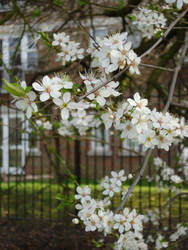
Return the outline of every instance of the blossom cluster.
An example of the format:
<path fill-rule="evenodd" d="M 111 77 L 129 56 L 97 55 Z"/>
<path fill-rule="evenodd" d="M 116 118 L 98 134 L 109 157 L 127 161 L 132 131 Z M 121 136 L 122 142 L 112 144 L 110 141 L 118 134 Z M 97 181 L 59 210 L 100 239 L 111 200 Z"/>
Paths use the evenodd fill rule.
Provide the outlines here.
<path fill-rule="evenodd" d="M 166 162 L 161 159 L 162 158 L 157 157 L 155 158 L 154 159 L 154 165 L 157 171 L 157 173 L 154 178 L 156 182 L 158 189 L 159 192 L 161 192 L 163 187 L 165 187 L 165 182 L 171 182 L 171 184 L 174 184 L 174 186 L 172 190 L 176 192 L 179 192 L 179 190 L 180 189 L 176 188 L 176 185 L 182 183 L 183 181 L 183 180 L 179 175 L 175 174 L 175 173 L 174 169 L 170 168 L 166 163 Z"/>
<path fill-rule="evenodd" d="M 167 20 L 163 14 L 153 10 L 149 9 L 145 7 L 141 7 L 134 11 L 133 12 L 131 16 L 132 22 L 129 22 L 130 27 L 135 30 L 135 29 L 140 31 L 142 35 L 143 38 L 146 38 L 151 39 L 156 33 L 161 32 L 165 28 Z"/>
<path fill-rule="evenodd" d="M 138 142 L 139 144 L 143 144 L 146 148 L 153 148 L 156 146 L 161 149 L 168 150 L 170 146 L 176 139 L 179 135 L 181 137 L 188 136 L 188 126 L 185 125 L 184 120 L 173 116 L 167 112 L 165 113 L 159 112 L 155 109 L 151 110 L 147 107 L 148 101 L 147 99 L 142 99 L 138 93 L 134 94 L 134 99 L 129 98 L 126 102 L 121 103 L 115 112 L 109 108 L 108 111 L 101 116 L 107 129 L 111 128 L 113 124 L 115 128 L 121 132 L 121 138 L 124 139 L 128 138 Z"/>
<path fill-rule="evenodd" d="M 171 234 L 169 239 L 171 240 L 169 241 L 176 241 L 181 237 L 187 235 L 187 233 L 188 227 L 184 225 L 183 225 L 180 223 L 178 223 L 176 227 L 177 230 L 172 234 Z"/>
<path fill-rule="evenodd" d="M 35 92 L 33 91 L 28 91 L 22 97 L 14 96 L 13 94 L 14 99 L 13 102 L 15 102 L 16 107 L 20 110 L 25 111 L 26 113 L 27 118 L 29 118 L 31 117 L 33 112 L 38 112 L 38 108 L 36 104 L 36 100 L 37 96 Z M 25 81 L 21 81 L 20 83 L 21 89 L 22 87 L 24 91 L 25 90 L 27 89 L 27 85 Z"/>
<path fill-rule="evenodd" d="M 108 98 L 112 96 L 116 97 L 120 95 L 120 93 L 116 90 L 115 89 L 119 86 L 119 82 L 117 81 L 110 81 L 108 84 L 102 87 L 97 91 L 87 96 L 87 98 L 91 101 L 95 100 L 102 108 L 106 103 L 106 98 Z M 80 73 L 80 75 L 85 85 L 87 93 L 88 92 L 92 91 L 93 89 L 99 86 L 103 83 L 107 82 L 107 79 L 105 75 L 102 75 L 99 80 L 91 73 L 91 74 L 84 75 Z"/>
<path fill-rule="evenodd" d="M 53 125 L 52 124 L 51 122 L 47 120 L 47 121 L 43 119 L 38 119 L 37 121 L 36 119 L 36 124 L 39 128 L 43 128 L 45 130 L 52 130 Z"/>
<path fill-rule="evenodd" d="M 98 47 L 96 48 L 90 49 L 91 55 L 94 59 L 94 63 L 95 67 L 98 67 L 103 73 L 108 74 L 115 71 L 119 69 L 121 70 L 127 67 L 129 68 L 129 72 L 132 74 L 140 74 L 138 67 L 140 63 L 141 59 L 137 55 L 131 48 L 133 44 L 129 41 L 127 41 L 127 37 L 128 33 L 124 32 L 125 33 L 118 33 L 101 39 L 97 39 L 97 41 Z"/>
<path fill-rule="evenodd" d="M 147 237 L 146 242 L 151 245 L 155 246 L 155 249 L 163 249 L 169 246 L 170 242 L 174 242 L 176 241 L 187 234 L 187 232 L 188 228 L 186 224 L 178 223 L 176 226 L 176 230 L 171 234 L 166 235 L 168 234 L 166 232 L 168 228 L 166 227 L 161 227 L 163 228 L 160 233 L 159 231 L 157 234 L 149 234 Z M 163 219 L 163 222 L 168 214 L 168 211 L 159 211 L 159 209 L 156 209 L 153 211 L 149 209 L 148 209 L 145 214 L 144 217 L 144 221 L 143 219 L 144 224 L 149 223 L 157 227 L 159 226 L 161 220 L 162 221 Z"/>
<path fill-rule="evenodd" d="M 124 175 L 124 170 L 117 172 L 111 171 L 112 178 L 106 177 L 102 181 L 100 185 L 103 191 L 104 199 L 98 200 L 91 198 L 91 190 L 88 186 L 82 187 L 78 186 L 76 190 L 77 194 L 75 195 L 75 199 L 79 201 L 75 206 L 78 211 L 79 209 L 78 216 L 79 220 L 83 223 L 85 227 L 85 231 L 96 231 L 103 232 L 105 236 L 114 233 L 118 234 L 118 241 L 114 245 L 114 249 L 143 249 L 147 249 L 147 245 L 144 243 L 143 238 L 141 233 L 143 228 L 142 223 L 144 216 L 138 214 L 134 208 L 131 212 L 128 208 L 124 208 L 122 212 L 118 213 L 115 213 L 110 210 L 109 207 L 111 203 L 111 199 L 115 193 L 121 193 L 123 190 L 123 184 L 127 179 L 128 177 Z M 74 218 L 73 222 L 77 222 Z"/>
<path fill-rule="evenodd" d="M 83 59 L 84 57 L 84 49 L 82 48 L 80 48 L 80 43 L 73 41 L 70 40 L 70 36 L 63 32 L 61 33 L 53 34 L 54 39 L 52 43 L 53 46 L 57 46 L 60 48 L 60 52 L 58 53 L 58 57 L 60 61 L 61 59 L 62 65 L 66 65 L 67 62 L 72 62 L 78 59 Z"/>

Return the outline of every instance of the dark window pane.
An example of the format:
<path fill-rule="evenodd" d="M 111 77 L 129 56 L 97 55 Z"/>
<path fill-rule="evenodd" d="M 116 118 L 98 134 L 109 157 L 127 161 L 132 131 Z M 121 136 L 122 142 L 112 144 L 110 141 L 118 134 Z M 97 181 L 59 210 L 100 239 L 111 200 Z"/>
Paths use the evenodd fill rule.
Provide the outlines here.
<path fill-rule="evenodd" d="M 0 147 L 2 144 L 3 137 L 2 139 L 3 131 L 3 121 L 1 117 L 0 120 Z"/>
<path fill-rule="evenodd" d="M 1 89 L 3 82 L 3 72 L 4 71 L 0 70 L 0 91 L 1 93 Z"/>
<path fill-rule="evenodd" d="M 2 53 L 3 55 L 2 46 L 2 40 L 0 38 L 0 66 L 2 66 Z"/>
<path fill-rule="evenodd" d="M 21 118 L 10 118 L 9 121 L 9 141 L 10 145 L 21 145 L 22 137 L 22 122 Z"/>
<path fill-rule="evenodd" d="M 36 51 L 32 51 L 34 52 L 28 52 L 28 69 L 36 68 L 37 64 L 38 56 Z"/>
<path fill-rule="evenodd" d="M 21 58 L 20 51 L 20 47 L 17 49 L 16 49 L 19 42 L 19 38 L 9 38 L 9 63 L 11 66 L 13 62 L 15 66 L 16 65 L 21 65 Z M 15 54 L 16 51 L 16 56 Z"/>
<path fill-rule="evenodd" d="M 29 135 L 29 148 L 33 149 L 31 148 L 37 148 L 37 143 L 38 137 L 36 133 L 34 132 L 30 132 Z"/>
<path fill-rule="evenodd" d="M 14 167 L 16 166 L 21 167 L 22 165 L 21 156 L 22 158 L 22 151 L 17 149 L 18 150 L 9 150 L 9 165 L 10 167 Z"/>
<path fill-rule="evenodd" d="M 0 149 L 0 167 L 2 167 L 2 162 L 3 164 L 2 159 L 2 154 L 3 152 L 1 148 Z"/>
<path fill-rule="evenodd" d="M 36 41 L 30 33 L 28 36 L 28 44 L 27 45 L 28 49 L 36 49 Z"/>

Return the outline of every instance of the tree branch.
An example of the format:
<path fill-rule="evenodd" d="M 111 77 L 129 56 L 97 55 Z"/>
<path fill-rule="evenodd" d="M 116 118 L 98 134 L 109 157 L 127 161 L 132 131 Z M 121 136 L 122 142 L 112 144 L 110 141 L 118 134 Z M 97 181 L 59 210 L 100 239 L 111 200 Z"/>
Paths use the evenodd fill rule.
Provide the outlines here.
<path fill-rule="evenodd" d="M 163 207 L 161 208 L 164 209 L 170 204 L 170 203 L 174 201 L 177 197 L 185 195 L 188 195 L 188 192 L 183 192 L 179 193 L 175 195 L 167 201 Z"/>
<path fill-rule="evenodd" d="M 148 64 L 140 63 L 140 66 L 145 67 L 156 69 L 167 71 L 173 72 L 174 70 L 174 69 L 163 67 L 162 67 L 155 65 Z"/>

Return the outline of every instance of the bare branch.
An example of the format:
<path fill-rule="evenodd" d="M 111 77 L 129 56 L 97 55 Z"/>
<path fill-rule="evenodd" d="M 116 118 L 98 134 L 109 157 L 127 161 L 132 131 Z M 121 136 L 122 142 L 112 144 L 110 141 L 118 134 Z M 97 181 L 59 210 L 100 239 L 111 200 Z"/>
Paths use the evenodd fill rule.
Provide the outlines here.
<path fill-rule="evenodd" d="M 148 64 L 140 63 L 140 66 L 145 67 L 157 69 L 167 71 L 173 72 L 174 70 L 174 69 L 162 67 L 154 65 Z"/>
<path fill-rule="evenodd" d="M 172 103 L 169 105 L 174 106 L 184 109 L 188 109 L 188 105 L 181 103 Z"/>
<path fill-rule="evenodd" d="M 148 161 L 153 150 L 151 149 L 150 148 L 147 152 L 145 157 L 144 160 L 143 164 L 139 172 L 139 173 L 134 181 L 130 187 L 129 187 L 127 192 L 119 206 L 115 211 L 115 213 L 117 213 L 123 208 L 126 201 L 136 185 L 142 176 L 144 172 L 146 165 L 147 167 Z"/>
<path fill-rule="evenodd" d="M 182 192 L 180 193 L 179 193 L 175 195 L 167 201 L 163 207 L 161 208 L 164 209 L 172 202 L 178 197 L 181 196 L 188 195 L 188 192 Z"/>

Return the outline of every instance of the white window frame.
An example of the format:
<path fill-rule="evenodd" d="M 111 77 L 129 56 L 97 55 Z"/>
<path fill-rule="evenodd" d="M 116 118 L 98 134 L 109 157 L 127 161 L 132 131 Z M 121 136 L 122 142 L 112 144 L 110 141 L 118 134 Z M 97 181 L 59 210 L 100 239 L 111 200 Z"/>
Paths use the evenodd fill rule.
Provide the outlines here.
<path fill-rule="evenodd" d="M 18 113 L 5 114 L 1 114 L 2 124 L 3 122 L 2 130 L 3 134 L 2 139 L 2 165 L 1 172 L 3 172 L 7 174 L 14 174 L 12 175 L 20 174 L 24 174 L 25 172 L 23 168 L 25 165 L 25 155 L 24 140 L 25 134 L 23 133 L 22 132 L 21 145 L 10 145 L 9 142 L 9 119 L 17 118 L 21 118 L 21 120 L 24 121 L 24 114 L 20 112 Z M 21 167 L 13 166 L 9 166 L 9 161 L 10 163 L 9 156 L 9 150 L 16 150 L 14 149 L 22 150 L 21 161 Z M 23 121 L 22 127 L 23 128 L 24 123 L 24 122 Z"/>
<path fill-rule="evenodd" d="M 119 156 L 137 156 L 138 158 L 139 154 L 141 155 L 145 154 L 144 153 L 143 145 L 139 144 L 136 142 L 130 139 L 127 138 L 122 141 L 122 147 L 127 148 L 125 149 L 121 149 L 120 153 L 119 151 Z M 138 154 L 135 153 L 136 151 Z M 134 150 L 135 152 L 133 152 Z"/>
<path fill-rule="evenodd" d="M 8 108 L 4 106 L 1 106 L 0 108 L 2 111 L 0 117 L 2 120 L 3 125 L 1 125 L 2 127 L 2 146 L 0 146 L 2 150 L 2 168 L 0 168 L 0 173 L 3 173 L 15 175 L 25 174 L 25 170 L 23 169 L 25 165 L 26 161 L 26 157 L 29 155 L 36 156 L 40 156 L 41 154 L 40 147 L 40 143 L 38 139 L 37 142 L 37 146 L 32 148 L 29 148 L 29 134 L 32 130 L 28 125 L 28 120 L 25 120 L 25 116 L 23 112 L 17 112 L 11 108 L 8 112 Z M 9 142 L 9 119 L 11 119 L 12 118 L 19 118 L 23 121 L 22 125 L 22 129 L 26 131 L 22 133 L 21 141 L 21 145 L 10 145 Z M 21 150 L 22 153 L 21 158 L 21 166 L 9 166 L 9 150 L 13 149 L 12 150 L 16 149 Z"/>
<path fill-rule="evenodd" d="M 97 128 L 92 130 L 92 134 L 94 138 L 94 139 L 99 140 L 103 140 L 105 141 L 104 145 L 103 143 L 99 141 L 91 140 L 90 145 L 90 149 L 88 153 L 89 156 L 111 156 L 112 154 L 110 147 L 110 130 L 104 129 L 104 139 L 103 136 L 102 130 L 101 128 Z"/>

